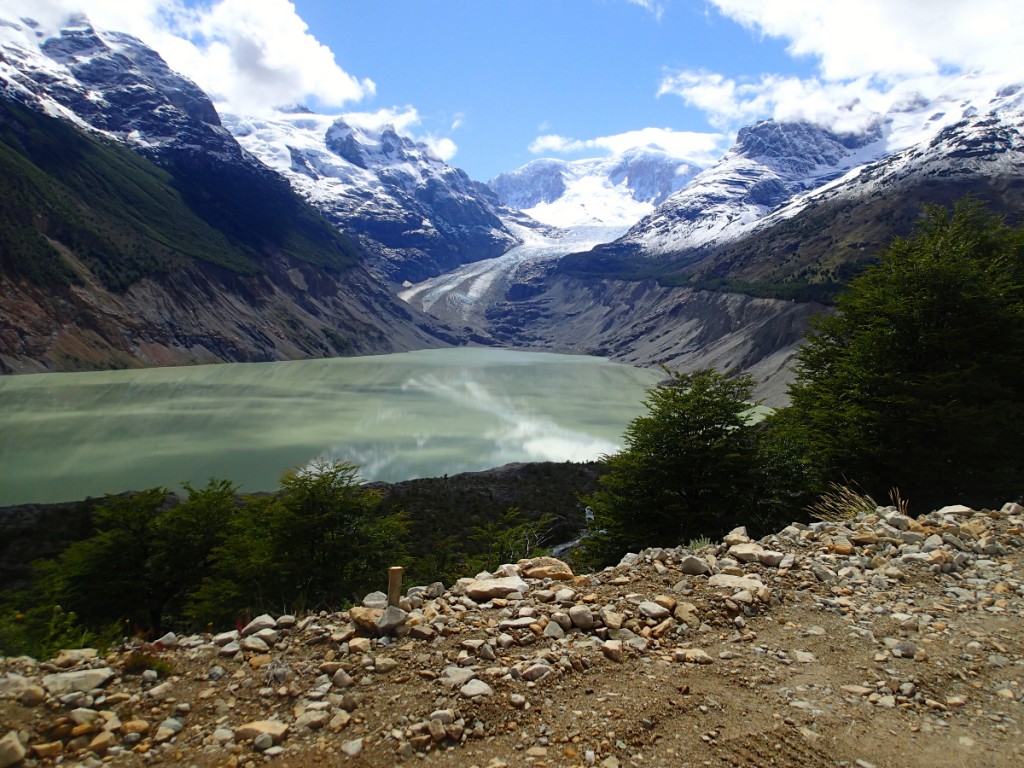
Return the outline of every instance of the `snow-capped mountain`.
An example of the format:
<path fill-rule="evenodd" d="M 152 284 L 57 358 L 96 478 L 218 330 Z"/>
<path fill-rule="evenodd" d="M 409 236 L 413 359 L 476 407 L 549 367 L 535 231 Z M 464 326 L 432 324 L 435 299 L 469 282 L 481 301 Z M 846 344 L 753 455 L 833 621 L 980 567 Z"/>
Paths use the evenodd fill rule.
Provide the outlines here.
<path fill-rule="evenodd" d="M 881 116 L 865 132 L 841 135 L 809 123 L 788 123 L 768 120 L 740 130 L 735 143 L 720 162 L 696 175 L 685 187 L 665 200 L 655 211 L 637 223 L 622 238 L 605 250 L 645 257 L 656 257 L 721 246 L 747 236 L 764 225 L 801 210 L 800 200 L 809 199 L 815 190 L 836 189 L 873 164 L 909 151 L 916 162 L 926 150 L 939 157 L 945 148 L 930 143 L 952 127 L 986 121 L 988 115 L 1007 114 L 1010 121 L 1019 123 L 1020 97 L 1015 89 L 1005 89 L 987 103 L 953 98 L 938 101 L 912 100 Z"/>
<path fill-rule="evenodd" d="M 446 332 L 399 301 L 361 264 L 356 246 L 294 192 L 285 179 L 242 148 L 223 126 L 211 101 L 194 83 L 172 71 L 158 54 L 133 36 L 93 29 L 86 18 L 74 17 L 59 30 L 49 32 L 30 21 L 5 18 L 0 5 L 0 142 L 4 151 L 7 193 L 0 202 L 0 313 L 5 326 L 0 343 L 0 371 L 65 370 L 224 361 L 250 361 L 383 352 L 437 346 Z"/>
<path fill-rule="evenodd" d="M 427 145 L 399 135 L 391 125 L 376 130 L 352 124 L 343 118 L 295 110 L 264 118 L 224 115 L 224 124 L 244 148 L 286 177 L 293 187 L 338 226 L 356 237 L 365 250 L 375 258 L 375 265 L 389 280 L 415 282 L 470 262 L 500 255 L 518 242 L 507 230 L 499 217 L 499 204 L 489 189 L 438 158 Z"/>
<path fill-rule="evenodd" d="M 503 205 L 522 211 L 539 222 L 563 228 L 602 226 L 628 226 L 650 213 L 671 194 L 682 188 L 701 169 L 691 163 L 654 147 L 638 147 L 608 157 L 570 161 L 555 159 L 539 159 L 492 179 L 488 184 Z"/>
<path fill-rule="evenodd" d="M 181 165 L 190 156 L 237 172 L 286 178 L 299 193 L 359 242 L 375 271 L 395 281 L 419 280 L 470 261 L 497 256 L 518 242 L 501 223 L 496 199 L 485 185 L 471 181 L 463 172 L 444 163 L 427 148 L 386 127 L 376 131 L 354 127 L 335 117 L 293 112 L 262 121 L 233 115 L 223 120 L 206 94 L 190 80 L 172 71 L 156 52 L 131 35 L 95 29 L 83 15 L 71 18 L 57 33 L 48 33 L 30 20 L 3 19 L 0 11 L 0 87 L 3 95 L 121 141 L 163 164 Z"/>
<path fill-rule="evenodd" d="M 193 82 L 171 70 L 157 53 L 132 35 L 96 30 L 84 16 L 73 16 L 56 35 L 47 35 L 33 20 L 0 20 L 0 87 L 2 95 L 123 142 L 152 157 L 175 152 L 200 152 L 227 161 L 245 163 L 244 153 L 221 124 L 219 117 L 208 96 Z"/>

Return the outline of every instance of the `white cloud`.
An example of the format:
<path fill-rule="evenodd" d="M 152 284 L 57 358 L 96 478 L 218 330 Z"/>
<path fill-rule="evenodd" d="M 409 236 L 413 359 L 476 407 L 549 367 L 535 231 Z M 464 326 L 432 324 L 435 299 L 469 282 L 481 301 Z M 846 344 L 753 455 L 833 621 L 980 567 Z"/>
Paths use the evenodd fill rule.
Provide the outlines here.
<path fill-rule="evenodd" d="M 1024 5 L 1000 0 L 976 0 L 970 4 L 952 0 L 860 0 L 855 3 L 832 0 L 782 0 L 768 4 L 757 0 L 710 0 L 726 16 L 764 35 L 784 38 L 792 55 L 814 57 L 819 72 L 810 78 L 762 74 L 749 78 L 732 78 L 699 69 L 666 73 L 657 95 L 673 94 L 706 114 L 710 123 L 721 130 L 731 130 L 759 119 L 807 120 L 840 132 L 859 132 L 898 104 L 920 97 L 928 99 L 989 97 L 999 86 L 1024 81 L 1024 61 L 1017 52 L 1024 35 Z"/>
<path fill-rule="evenodd" d="M 171 67 L 190 77 L 219 102 L 236 112 L 257 112 L 314 99 L 326 107 L 338 107 L 373 94 L 376 86 L 370 79 L 357 79 L 338 66 L 330 49 L 316 40 L 289 0 L 221 0 L 189 8 L 181 0 L 8 0 L 20 15 L 33 17 L 52 30 L 72 13 L 85 13 L 97 27 L 134 34 L 160 52 Z"/>
<path fill-rule="evenodd" d="M 417 110 L 411 106 L 380 109 L 373 112 L 353 112 L 342 114 L 343 119 L 350 125 L 378 133 L 387 125 L 392 125 L 399 134 L 411 136 L 410 128 L 420 123 L 421 118 Z"/>
<path fill-rule="evenodd" d="M 645 147 L 660 149 L 673 156 L 705 166 L 719 157 L 727 137 L 720 133 L 677 131 L 666 128 L 646 128 L 613 135 L 583 140 L 564 137 L 556 134 L 548 134 L 537 137 L 529 146 L 531 154 L 571 154 L 579 152 L 598 150 L 615 154 L 631 149 Z"/>
<path fill-rule="evenodd" d="M 641 7 L 653 14 L 659 22 L 663 16 L 668 4 L 668 0 L 628 0 L 628 2 Z"/>
<path fill-rule="evenodd" d="M 446 162 L 452 159 L 457 154 L 457 145 L 450 138 L 444 137 L 427 136 L 421 139 L 431 150 L 437 157 Z"/>
<path fill-rule="evenodd" d="M 379 132 L 389 125 L 393 127 L 397 133 L 427 145 L 436 156 L 446 162 L 455 156 L 458 148 L 455 142 L 449 138 L 436 136 L 432 134 L 420 135 L 411 130 L 421 122 L 421 116 L 413 106 L 407 106 L 400 108 L 391 108 L 378 110 L 374 112 L 358 112 L 346 113 L 341 116 L 349 125 L 373 132 Z"/>
<path fill-rule="evenodd" d="M 1024 5 L 1016 0 L 862 0 L 781 0 L 766 3 L 761 0 L 710 0 L 724 15 L 767 35 L 789 40 L 788 51 L 796 56 L 807 55 L 819 59 L 821 75 L 828 81 L 873 77 L 889 80 L 939 73 L 947 69 L 1009 75 L 1012 80 L 1021 77 L 1020 45 L 1024 37 Z"/>

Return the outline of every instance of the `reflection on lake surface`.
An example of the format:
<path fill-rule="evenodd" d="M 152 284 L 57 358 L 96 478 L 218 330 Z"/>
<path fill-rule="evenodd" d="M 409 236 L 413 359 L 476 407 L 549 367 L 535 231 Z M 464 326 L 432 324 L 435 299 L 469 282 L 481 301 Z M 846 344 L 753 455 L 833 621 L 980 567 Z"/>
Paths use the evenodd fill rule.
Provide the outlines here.
<path fill-rule="evenodd" d="M 365 479 L 394 481 L 484 469 L 515 461 L 582 461 L 616 450 L 628 421 L 641 412 L 644 393 L 662 374 L 593 358 L 477 348 L 459 348 L 370 357 L 254 364 L 229 364 L 126 371 L 11 376 L 0 378 L 0 505 L 69 500 L 161 485 L 177 489 L 183 481 L 202 485 L 211 477 L 232 479 L 244 492 L 274 489 L 282 471 L 324 455 L 360 464 Z"/>

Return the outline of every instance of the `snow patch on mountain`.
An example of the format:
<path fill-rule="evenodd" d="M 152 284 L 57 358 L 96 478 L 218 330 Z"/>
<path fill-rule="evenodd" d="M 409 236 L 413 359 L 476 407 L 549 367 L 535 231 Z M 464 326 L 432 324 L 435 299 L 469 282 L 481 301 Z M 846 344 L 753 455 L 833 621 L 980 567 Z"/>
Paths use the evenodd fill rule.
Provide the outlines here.
<path fill-rule="evenodd" d="M 739 130 L 735 144 L 720 162 L 696 175 L 685 187 L 665 200 L 657 209 L 637 223 L 615 245 L 637 256 L 654 257 L 724 244 L 746 236 L 766 222 L 796 214 L 817 191 L 842 187 L 871 165 L 914 149 L 910 156 L 918 157 L 936 138 L 957 125 L 986 120 L 990 115 L 1005 114 L 1015 123 L 1024 99 L 1019 88 L 1005 88 L 991 99 L 951 97 L 937 100 L 910 99 L 894 108 L 861 134 L 838 134 L 809 123 L 785 123 L 767 120 Z M 938 155 L 950 148 L 935 145 L 930 151 Z"/>
<path fill-rule="evenodd" d="M 322 115 L 299 109 L 260 117 L 223 114 L 224 124 L 244 148 L 286 177 L 293 187 L 338 226 L 357 237 L 381 274 L 394 282 L 423 280 L 468 262 L 495 257 L 517 244 L 517 238 L 509 232 L 500 218 L 501 206 L 486 185 L 471 180 L 463 171 L 447 164 L 425 144 L 398 133 L 394 126 L 373 127 L 359 124 L 356 116 Z"/>
<path fill-rule="evenodd" d="M 503 204 L 522 211 L 538 221 L 561 228 L 588 227 L 627 227 L 654 210 L 655 206 L 682 187 L 701 169 L 691 162 L 654 147 L 639 147 L 607 157 L 568 161 L 556 159 L 539 159 L 492 179 L 488 184 Z"/>

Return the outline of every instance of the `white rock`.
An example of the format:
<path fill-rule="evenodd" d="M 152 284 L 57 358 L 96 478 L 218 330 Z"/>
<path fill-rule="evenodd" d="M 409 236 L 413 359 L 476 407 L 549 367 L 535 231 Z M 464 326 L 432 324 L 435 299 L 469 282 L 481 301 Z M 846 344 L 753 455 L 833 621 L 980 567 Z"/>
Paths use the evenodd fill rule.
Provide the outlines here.
<path fill-rule="evenodd" d="M 262 614 L 251 621 L 241 630 L 241 637 L 247 637 L 256 633 L 264 629 L 274 629 L 276 626 L 276 621 L 268 614 Z"/>
<path fill-rule="evenodd" d="M 486 683 L 477 679 L 472 679 L 460 688 L 460 694 L 465 698 L 469 699 L 481 696 L 488 697 L 494 694 L 493 689 Z"/>
<path fill-rule="evenodd" d="M 73 692 L 87 692 L 95 688 L 101 688 L 116 676 L 111 668 L 100 668 L 45 675 L 42 680 L 43 685 L 52 695 L 60 695 Z"/>

